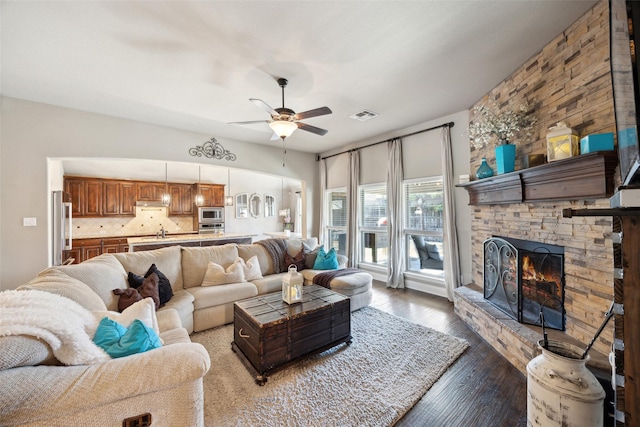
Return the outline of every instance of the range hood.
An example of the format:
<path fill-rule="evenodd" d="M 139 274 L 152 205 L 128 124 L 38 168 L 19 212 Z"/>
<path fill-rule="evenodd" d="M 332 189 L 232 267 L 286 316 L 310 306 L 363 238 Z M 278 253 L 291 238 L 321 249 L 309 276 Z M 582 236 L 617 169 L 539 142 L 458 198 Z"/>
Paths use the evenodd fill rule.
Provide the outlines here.
<path fill-rule="evenodd" d="M 167 205 L 163 204 L 163 202 L 161 201 L 136 201 L 135 206 L 138 207 L 146 207 L 163 208 L 167 208 Z"/>

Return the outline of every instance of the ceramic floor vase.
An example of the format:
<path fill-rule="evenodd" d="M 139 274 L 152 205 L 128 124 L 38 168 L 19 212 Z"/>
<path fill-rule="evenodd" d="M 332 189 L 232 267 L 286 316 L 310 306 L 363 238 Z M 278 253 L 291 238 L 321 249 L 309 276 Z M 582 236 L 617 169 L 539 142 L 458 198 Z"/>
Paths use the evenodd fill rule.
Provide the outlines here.
<path fill-rule="evenodd" d="M 581 359 L 583 350 L 576 346 L 558 341 L 549 340 L 547 348 L 543 348 L 542 341 L 537 342 L 542 353 L 527 364 L 527 426 L 587 427 L 603 426 L 605 391 L 596 378 L 586 367 L 587 358 Z"/>

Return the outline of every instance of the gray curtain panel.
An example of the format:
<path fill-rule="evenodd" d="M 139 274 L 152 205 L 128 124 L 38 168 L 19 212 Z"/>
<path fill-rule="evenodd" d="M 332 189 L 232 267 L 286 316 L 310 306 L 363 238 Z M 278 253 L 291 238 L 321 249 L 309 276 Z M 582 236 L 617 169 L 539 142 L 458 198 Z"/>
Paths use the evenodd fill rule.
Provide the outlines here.
<path fill-rule="evenodd" d="M 387 186 L 387 208 L 388 212 L 387 219 L 389 246 L 388 271 L 387 287 L 394 288 L 404 288 L 405 254 L 405 247 L 402 230 L 402 188 L 403 176 L 402 153 L 402 144 L 401 139 L 397 138 L 388 143 Z"/>

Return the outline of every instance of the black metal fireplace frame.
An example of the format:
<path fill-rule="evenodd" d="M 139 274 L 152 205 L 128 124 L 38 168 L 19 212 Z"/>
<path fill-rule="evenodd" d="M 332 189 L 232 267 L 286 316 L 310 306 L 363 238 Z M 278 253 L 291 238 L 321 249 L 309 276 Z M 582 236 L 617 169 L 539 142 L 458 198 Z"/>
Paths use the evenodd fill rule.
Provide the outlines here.
<path fill-rule="evenodd" d="M 560 246 L 539 243 L 517 239 L 495 236 L 484 240 L 483 245 L 484 284 L 483 289 L 484 299 L 519 322 L 524 324 L 541 325 L 539 315 L 534 320 L 524 316 L 525 304 L 532 304 L 532 301 L 525 301 L 523 290 L 523 281 L 521 269 L 522 265 L 522 252 L 538 254 L 547 254 L 562 257 L 562 264 L 564 260 L 564 249 Z M 538 304 L 536 310 L 542 310 L 545 317 L 545 327 L 562 331 L 566 330 L 565 291 L 565 281 L 564 266 L 562 266 L 561 274 L 560 305 L 562 310 L 555 310 L 543 303 L 533 302 L 533 304 Z M 487 259 L 488 250 L 496 251 L 497 261 L 495 265 L 490 263 Z M 496 292 L 502 295 L 503 301 L 492 297 Z M 544 251 L 541 251 L 540 247 L 544 247 Z"/>

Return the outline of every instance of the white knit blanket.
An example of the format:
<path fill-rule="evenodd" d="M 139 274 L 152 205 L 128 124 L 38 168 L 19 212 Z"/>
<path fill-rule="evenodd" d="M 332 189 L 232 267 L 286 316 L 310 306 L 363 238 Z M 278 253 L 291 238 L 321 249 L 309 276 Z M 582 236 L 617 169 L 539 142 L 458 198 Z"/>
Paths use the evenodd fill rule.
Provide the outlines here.
<path fill-rule="evenodd" d="M 27 335 L 34 336 L 43 340 L 50 346 L 55 357 L 62 363 L 66 365 L 85 365 L 99 363 L 110 360 L 109 356 L 90 339 L 97 325 L 94 315 L 88 310 L 71 299 L 47 292 L 36 290 L 10 290 L 0 292 L 0 336 L 21 335 Z"/>

